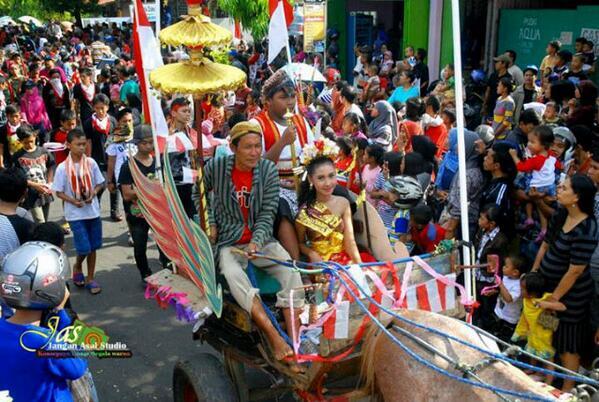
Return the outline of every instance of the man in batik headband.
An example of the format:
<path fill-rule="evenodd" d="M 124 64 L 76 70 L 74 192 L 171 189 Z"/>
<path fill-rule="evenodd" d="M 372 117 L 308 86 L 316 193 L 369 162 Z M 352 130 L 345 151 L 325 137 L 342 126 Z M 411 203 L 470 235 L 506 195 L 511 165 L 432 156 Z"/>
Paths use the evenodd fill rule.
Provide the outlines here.
<path fill-rule="evenodd" d="M 274 162 L 262 158 L 262 136 L 259 124 L 250 122 L 240 122 L 233 127 L 230 133 L 230 145 L 233 155 L 211 159 L 205 166 L 204 185 L 208 195 L 207 199 L 210 228 L 210 238 L 222 274 L 227 280 L 231 293 L 239 305 L 251 315 L 254 321 L 266 336 L 277 360 L 282 360 L 293 354 L 292 350 L 273 326 L 260 302 L 259 290 L 253 287 L 245 271 L 249 259 L 257 269 L 263 269 L 280 283 L 282 290 L 277 293 L 277 307 L 282 307 L 288 330 L 292 329 L 291 322 L 290 299 L 291 289 L 296 289 L 293 293 L 293 305 L 297 310 L 294 317 L 298 318 L 304 303 L 304 295 L 300 274 L 288 268 L 256 255 L 258 251 L 282 261 L 290 259 L 289 253 L 273 237 L 274 221 L 279 202 L 279 179 Z M 240 254 L 235 249 L 245 252 Z M 197 190 L 194 194 L 197 199 Z"/>
<path fill-rule="evenodd" d="M 263 138 L 262 140 L 264 157 L 276 163 L 281 181 L 280 201 L 275 226 L 275 234 L 294 259 L 299 259 L 299 247 L 293 224 L 297 211 L 297 196 L 294 185 L 291 154 L 291 146 L 295 146 L 297 156 L 299 161 L 303 147 L 314 142 L 314 138 L 307 121 L 300 114 L 294 114 L 292 118 L 293 125 L 288 126 L 288 120 L 284 117 L 287 112 L 295 113 L 296 101 L 296 91 L 294 83 L 285 71 L 279 70 L 266 81 L 262 89 L 262 95 L 264 102 L 264 109 L 253 121 L 260 125 Z"/>

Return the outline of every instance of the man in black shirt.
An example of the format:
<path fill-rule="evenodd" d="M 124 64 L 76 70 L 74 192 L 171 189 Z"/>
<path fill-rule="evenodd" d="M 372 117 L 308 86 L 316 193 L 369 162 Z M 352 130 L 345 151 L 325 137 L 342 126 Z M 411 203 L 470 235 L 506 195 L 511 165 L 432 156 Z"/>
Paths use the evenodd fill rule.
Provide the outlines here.
<path fill-rule="evenodd" d="M 497 91 L 497 87 L 500 79 L 505 77 L 512 78 L 507 70 L 512 60 L 505 53 L 494 58 L 495 66 L 495 71 L 490 76 L 487 82 L 487 87 L 484 99 L 483 107 L 482 109 L 485 114 L 484 117 L 492 119 L 493 113 L 498 96 Z"/>
<path fill-rule="evenodd" d="M 134 249 L 134 256 L 137 267 L 143 280 L 152 274 L 146 254 L 148 237 L 149 225 L 142 214 L 138 205 L 138 201 L 129 163 L 124 163 L 121 169 L 118 181 L 120 185 L 125 205 L 126 218 L 133 241 Z M 147 177 L 151 177 L 155 175 L 155 161 L 151 153 L 154 148 L 152 130 L 150 126 L 146 125 L 141 125 L 135 129 L 134 136 L 134 140 L 137 146 L 137 153 L 134 155 L 133 160 L 142 173 Z M 164 267 L 168 261 L 159 249 L 161 261 Z"/>
<path fill-rule="evenodd" d="M 419 48 L 416 53 L 415 57 L 416 59 L 416 63 L 413 68 L 416 78 L 420 80 L 420 93 L 422 97 L 427 94 L 428 87 L 429 83 L 429 71 L 428 66 L 424 63 L 424 59 L 427 57 L 427 53 L 425 49 Z"/>
<path fill-rule="evenodd" d="M 511 196 L 512 198 L 513 181 L 517 173 L 515 164 L 509 153 L 510 145 L 504 142 L 496 144 L 488 150 L 483 162 L 483 169 L 491 175 L 491 179 L 485 184 L 481 197 L 481 207 L 490 204 L 495 204 L 499 208 L 502 219 L 500 221 L 500 228 L 508 237 L 514 234 L 514 219 Z"/>
<path fill-rule="evenodd" d="M 13 167 L 0 171 L 0 261 L 9 253 L 13 251 L 22 244 L 30 240 L 34 227 L 34 222 L 22 217 L 17 214 L 17 208 L 19 203 L 25 196 L 27 189 L 27 178 L 20 168 Z"/>

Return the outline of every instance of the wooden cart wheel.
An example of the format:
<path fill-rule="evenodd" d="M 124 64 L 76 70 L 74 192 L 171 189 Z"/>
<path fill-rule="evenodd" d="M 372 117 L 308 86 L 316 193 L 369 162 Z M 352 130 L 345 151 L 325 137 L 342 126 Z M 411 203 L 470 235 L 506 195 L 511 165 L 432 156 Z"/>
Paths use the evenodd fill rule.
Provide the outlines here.
<path fill-rule="evenodd" d="M 222 363 L 213 355 L 206 353 L 202 353 L 192 361 L 180 361 L 175 366 L 173 374 L 173 393 L 175 402 L 239 402 L 233 385 L 230 378 L 224 370 Z"/>

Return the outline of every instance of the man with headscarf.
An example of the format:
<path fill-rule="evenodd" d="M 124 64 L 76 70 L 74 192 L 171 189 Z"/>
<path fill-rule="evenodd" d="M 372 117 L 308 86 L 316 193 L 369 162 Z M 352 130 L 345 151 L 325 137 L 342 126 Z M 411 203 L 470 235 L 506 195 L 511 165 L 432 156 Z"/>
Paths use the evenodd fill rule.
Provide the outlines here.
<path fill-rule="evenodd" d="M 388 153 L 391 149 L 392 145 L 396 140 L 398 131 L 398 121 L 396 112 L 389 102 L 383 100 L 376 102 L 371 112 L 371 116 L 373 118 L 368 127 L 368 137 L 383 147 Z"/>
<path fill-rule="evenodd" d="M 298 164 L 304 146 L 313 142 L 314 138 L 309 125 L 305 118 L 299 114 L 294 114 L 291 119 L 292 125 L 288 125 L 289 121 L 285 118 L 286 113 L 295 111 L 296 103 L 296 91 L 294 83 L 284 70 L 279 70 L 266 81 L 262 89 L 262 94 L 264 101 L 264 110 L 251 121 L 261 126 L 263 153 L 264 158 L 272 161 L 276 164 L 281 182 L 280 199 L 275 230 L 278 238 L 294 259 L 299 259 L 299 246 L 293 223 L 297 214 L 297 196 L 294 185 L 293 166 L 291 155 L 291 146 L 295 147 Z"/>
<path fill-rule="evenodd" d="M 295 318 L 299 319 L 299 314 L 304 304 L 304 294 L 300 274 L 266 259 L 255 256 L 258 251 L 280 260 L 290 260 L 289 254 L 273 237 L 273 227 L 279 199 L 279 179 L 276 165 L 270 160 L 261 158 L 263 141 L 260 125 L 254 122 L 239 122 L 231 130 L 229 140 L 233 154 L 225 157 L 211 159 L 206 165 L 204 177 L 205 189 L 209 195 L 207 208 L 210 226 L 210 238 L 219 267 L 229 286 L 232 295 L 238 304 L 251 315 L 253 320 L 266 336 L 272 349 L 275 359 L 282 362 L 285 358 L 293 355 L 293 351 L 274 327 L 267 315 L 260 301 L 259 290 L 252 285 L 245 270 L 250 259 L 256 269 L 263 269 L 281 284 L 281 290 L 277 294 L 277 307 L 282 308 L 287 330 L 291 333 L 291 321 L 290 298 L 291 289 L 300 289 L 293 292 L 293 307 L 300 310 L 295 312 Z M 234 249 L 241 249 L 242 253 L 236 253 Z M 195 199 L 198 191 L 194 191 Z"/>

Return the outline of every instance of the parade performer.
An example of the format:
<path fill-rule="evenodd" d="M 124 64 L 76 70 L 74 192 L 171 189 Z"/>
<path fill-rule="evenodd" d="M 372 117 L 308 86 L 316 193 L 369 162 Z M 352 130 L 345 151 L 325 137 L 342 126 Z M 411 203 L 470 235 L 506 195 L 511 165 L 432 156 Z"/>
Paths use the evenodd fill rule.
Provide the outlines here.
<path fill-rule="evenodd" d="M 266 259 L 257 257 L 255 253 L 259 251 L 278 260 L 290 260 L 289 254 L 273 237 L 273 227 L 279 199 L 279 178 L 274 163 L 267 159 L 262 159 L 262 133 L 258 124 L 250 122 L 241 122 L 234 126 L 230 133 L 230 145 L 233 155 L 213 159 L 206 164 L 204 181 L 207 194 L 211 241 L 222 274 L 225 278 L 234 298 L 243 309 L 250 313 L 254 321 L 266 336 L 277 360 L 282 360 L 293 354 L 292 350 L 270 321 L 260 301 L 259 290 L 252 285 L 245 271 L 249 259 L 257 269 L 263 269 L 280 283 L 282 290 L 277 293 L 277 307 L 282 308 L 288 331 L 291 331 L 291 312 L 289 307 L 290 289 L 298 288 L 293 294 L 293 306 L 301 310 L 304 304 L 304 296 L 300 274 Z M 242 249 L 246 254 L 236 253 L 234 249 Z M 298 309 L 295 318 L 300 314 Z"/>
<path fill-rule="evenodd" d="M 262 141 L 264 157 L 276 164 L 281 181 L 280 200 L 275 227 L 277 237 L 295 260 L 299 258 L 299 250 L 298 243 L 293 226 L 293 222 L 297 213 L 297 198 L 293 178 L 291 144 L 295 147 L 297 156 L 299 159 L 303 147 L 314 142 L 314 138 L 307 121 L 299 113 L 292 117 L 293 125 L 289 126 L 284 115 L 289 111 L 294 111 L 296 106 L 296 87 L 285 71 L 279 70 L 266 81 L 262 89 L 262 95 L 265 103 L 264 110 L 251 121 L 260 124 L 262 135 Z"/>
<path fill-rule="evenodd" d="M 335 143 L 327 139 L 319 139 L 313 144 L 304 147 L 303 154 L 303 161 L 306 171 L 299 196 L 300 208 L 298 215 L 295 221 L 295 226 L 300 243 L 300 251 L 309 258 L 311 262 L 334 261 L 343 264 L 370 262 L 375 262 L 374 258 L 366 253 L 360 253 L 354 238 L 351 206 L 347 199 L 333 194 L 337 184 L 337 174 L 334 161 L 337 157 L 339 149 Z"/>

